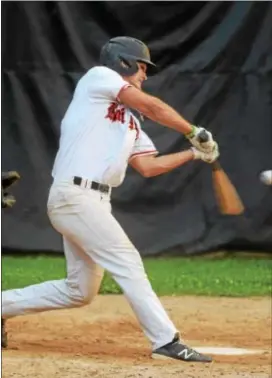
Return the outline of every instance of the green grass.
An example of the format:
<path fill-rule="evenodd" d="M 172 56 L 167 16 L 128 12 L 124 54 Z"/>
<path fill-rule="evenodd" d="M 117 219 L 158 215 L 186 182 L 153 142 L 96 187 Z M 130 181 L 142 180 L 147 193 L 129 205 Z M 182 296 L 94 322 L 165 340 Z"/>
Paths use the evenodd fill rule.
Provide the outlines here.
<path fill-rule="evenodd" d="M 210 259 L 197 257 L 199 258 L 149 258 L 144 260 L 145 267 L 150 280 L 154 289 L 158 295 L 198 295 L 221 296 L 262 296 L 271 295 L 272 287 L 272 261 L 267 258 L 263 259 L 255 258 L 232 258 Z M 2 290 L 19 287 L 54 279 L 65 278 L 65 261 L 64 257 L 58 256 L 17 257 L 11 256 L 2 256 Z M 106 273 L 99 293 L 121 293 L 120 289 L 108 274 Z"/>

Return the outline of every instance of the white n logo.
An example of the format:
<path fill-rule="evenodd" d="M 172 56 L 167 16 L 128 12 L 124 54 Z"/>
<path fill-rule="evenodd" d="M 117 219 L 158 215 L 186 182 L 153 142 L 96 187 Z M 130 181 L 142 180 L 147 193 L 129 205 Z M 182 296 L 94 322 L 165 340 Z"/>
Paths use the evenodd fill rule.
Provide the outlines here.
<path fill-rule="evenodd" d="M 190 358 L 194 353 L 194 352 L 189 353 L 189 350 L 185 348 L 180 352 L 179 351 L 178 356 L 184 355 L 184 359 L 186 360 Z"/>

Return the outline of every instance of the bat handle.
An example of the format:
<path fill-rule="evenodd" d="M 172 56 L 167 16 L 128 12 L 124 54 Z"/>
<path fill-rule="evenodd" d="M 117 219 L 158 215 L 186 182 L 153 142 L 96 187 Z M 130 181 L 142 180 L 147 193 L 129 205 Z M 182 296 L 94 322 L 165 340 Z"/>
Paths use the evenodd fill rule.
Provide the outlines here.
<path fill-rule="evenodd" d="M 204 143 L 208 141 L 209 139 L 209 137 L 206 131 L 204 130 L 203 130 L 199 133 L 198 137 L 198 141 L 201 143 Z"/>
<path fill-rule="evenodd" d="M 222 170 L 222 168 L 220 162 L 217 160 L 213 162 L 212 165 L 212 170 L 215 171 Z"/>

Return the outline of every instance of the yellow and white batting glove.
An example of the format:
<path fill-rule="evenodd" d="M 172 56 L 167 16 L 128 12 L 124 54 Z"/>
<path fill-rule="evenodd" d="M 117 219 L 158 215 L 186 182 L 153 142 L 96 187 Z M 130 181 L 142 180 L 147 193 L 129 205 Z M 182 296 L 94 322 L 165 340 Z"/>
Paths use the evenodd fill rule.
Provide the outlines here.
<path fill-rule="evenodd" d="M 202 127 L 199 127 L 192 125 L 193 129 L 191 133 L 187 134 L 185 134 L 185 136 L 191 143 L 195 148 L 202 152 L 208 153 L 213 151 L 215 147 L 216 142 L 213 139 L 212 133 Z M 205 131 L 208 138 L 208 140 L 204 142 L 199 141 L 199 136 L 201 132 L 202 132 Z"/>
<path fill-rule="evenodd" d="M 220 155 L 218 145 L 215 141 L 214 144 L 213 151 L 209 152 L 204 152 L 200 151 L 194 147 L 190 147 L 193 152 L 194 156 L 194 160 L 196 160 L 200 159 L 205 162 L 210 164 L 217 160 Z"/>

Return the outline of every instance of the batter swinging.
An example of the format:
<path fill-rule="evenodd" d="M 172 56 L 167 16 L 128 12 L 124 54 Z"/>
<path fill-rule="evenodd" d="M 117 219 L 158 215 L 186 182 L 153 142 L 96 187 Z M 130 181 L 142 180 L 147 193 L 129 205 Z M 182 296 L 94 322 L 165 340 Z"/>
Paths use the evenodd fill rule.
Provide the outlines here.
<path fill-rule="evenodd" d="M 218 146 L 208 131 L 209 139 L 204 145 L 198 142 L 198 134 L 204 128 L 194 127 L 169 106 L 157 98 L 145 94 L 141 89 L 142 82 L 147 79 L 147 70 L 155 66 L 150 60 L 148 47 L 140 41 L 129 37 L 117 37 L 110 40 L 101 50 L 101 65 L 90 69 L 78 83 L 71 102 L 61 124 L 60 142 L 52 173 L 53 179 L 48 201 L 48 215 L 53 226 L 63 237 L 64 250 L 67 263 L 67 279 L 46 282 L 21 289 L 10 290 L 2 292 L 2 310 L 3 320 L 14 316 L 49 310 L 78 307 L 89 304 L 98 292 L 105 268 L 122 289 L 152 347 L 152 357 L 168 357 L 186 361 L 211 362 L 211 358 L 197 352 L 183 343 L 176 328 L 170 319 L 152 288 L 148 279 L 139 253 L 111 212 L 110 196 L 112 188 L 119 186 L 123 182 L 128 164 L 145 177 L 150 177 L 166 173 L 194 159 L 200 159 L 211 164 L 219 155 Z M 185 151 L 157 157 L 158 151 L 148 136 L 142 129 L 139 121 L 129 109 L 135 109 L 140 113 L 154 121 L 183 133 L 194 146 Z"/>

